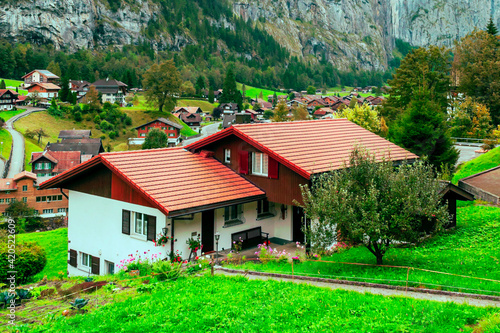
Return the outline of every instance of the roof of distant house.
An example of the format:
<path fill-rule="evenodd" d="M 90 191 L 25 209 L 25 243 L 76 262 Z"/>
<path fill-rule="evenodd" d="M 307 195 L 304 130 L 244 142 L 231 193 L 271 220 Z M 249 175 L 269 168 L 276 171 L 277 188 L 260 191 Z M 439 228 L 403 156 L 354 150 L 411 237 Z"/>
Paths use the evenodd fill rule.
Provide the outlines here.
<path fill-rule="evenodd" d="M 73 139 L 90 138 L 91 134 L 91 130 L 61 130 L 58 137 L 60 139 Z"/>
<path fill-rule="evenodd" d="M 147 126 L 152 123 L 159 121 L 167 125 L 174 127 L 178 129 L 182 129 L 184 127 L 178 123 L 171 121 L 165 118 L 162 117 L 155 120 L 153 120 L 147 123 L 136 127 L 135 129 L 138 129 L 142 127 Z"/>
<path fill-rule="evenodd" d="M 265 193 L 257 187 L 207 154 L 194 154 L 181 148 L 167 148 L 162 149 L 131 151 L 101 154 L 82 164 L 41 184 L 40 188 L 64 187 L 71 182 L 72 178 L 91 169 L 100 165 L 104 165 L 128 185 L 140 193 L 155 207 L 167 215 L 172 216 L 184 215 L 192 212 L 234 204 L 254 201 L 265 197 Z"/>
<path fill-rule="evenodd" d="M 459 180 L 461 182 L 476 187 L 484 191 L 492 194 L 496 196 L 500 196 L 500 165 L 498 166 L 481 172 Z"/>
<path fill-rule="evenodd" d="M 18 174 L 17 174 L 12 178 L 10 178 L 0 179 L 0 191 L 13 191 L 17 190 L 17 185 L 16 183 L 20 180 L 24 178 L 29 178 L 36 181 L 38 179 L 37 178 L 36 174 L 26 171 L 24 171 Z"/>
<path fill-rule="evenodd" d="M 201 115 L 199 114 L 193 113 L 195 114 L 192 113 L 188 114 L 181 114 L 179 118 L 184 122 L 186 123 L 187 122 L 201 123 L 202 121 Z"/>
<path fill-rule="evenodd" d="M 182 111 L 183 110 L 184 110 L 190 113 L 202 113 L 203 111 L 198 107 L 175 107 L 173 113 L 177 113 Z"/>
<path fill-rule="evenodd" d="M 211 143 L 228 136 L 234 135 L 247 142 L 297 173 L 308 179 L 314 174 L 325 172 L 342 168 L 348 161 L 350 155 L 356 145 L 361 145 L 375 154 L 378 159 L 384 157 L 396 161 L 410 160 L 417 159 L 418 156 L 353 123 L 345 119 L 329 119 L 325 120 L 248 124 L 235 125 L 191 144 L 184 148 L 195 151 L 201 149 Z"/>
<path fill-rule="evenodd" d="M 27 87 L 28 91 L 31 87 L 38 86 L 39 86 L 47 90 L 58 90 L 62 89 L 58 86 L 52 83 L 33 83 L 29 86 Z"/>
<path fill-rule="evenodd" d="M 23 76 L 22 79 L 23 79 L 31 75 L 32 73 L 37 72 L 38 72 L 44 76 L 50 79 L 59 79 L 59 77 L 51 72 L 47 70 L 38 70 L 38 69 L 30 72 Z"/>
<path fill-rule="evenodd" d="M 331 109 L 329 108 L 319 108 L 321 109 L 317 109 L 314 113 L 315 116 L 323 116 L 327 114 L 327 113 L 331 113 L 335 112 Z"/>
<path fill-rule="evenodd" d="M 101 138 L 86 138 L 82 139 L 65 139 L 61 142 L 53 143 L 48 143 L 45 150 L 56 151 L 79 151 L 83 155 L 91 155 L 95 156 L 104 151 L 102 144 Z"/>
<path fill-rule="evenodd" d="M 78 151 L 45 151 L 43 152 L 36 152 L 32 153 L 31 160 L 30 164 L 32 164 L 44 157 L 56 164 L 52 172 L 56 173 L 60 173 L 65 171 L 81 163 L 81 153 Z"/>
<path fill-rule="evenodd" d="M 101 79 L 91 84 L 100 92 L 106 94 L 115 94 L 124 87 L 126 89 L 127 85 L 124 83 L 120 81 L 113 79 Z"/>
<path fill-rule="evenodd" d="M 10 92 L 14 95 L 15 98 L 17 94 L 18 96 L 19 94 L 18 93 L 10 89 L 0 89 L 0 97 L 4 95 L 5 93 Z"/>

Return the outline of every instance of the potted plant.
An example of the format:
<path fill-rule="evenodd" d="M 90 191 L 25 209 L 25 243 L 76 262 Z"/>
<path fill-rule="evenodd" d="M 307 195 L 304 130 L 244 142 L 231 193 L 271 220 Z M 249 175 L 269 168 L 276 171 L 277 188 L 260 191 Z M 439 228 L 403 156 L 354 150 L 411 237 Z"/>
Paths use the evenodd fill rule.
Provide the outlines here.
<path fill-rule="evenodd" d="M 202 246 L 201 241 L 199 236 L 195 237 L 197 238 L 190 237 L 186 242 L 190 250 L 190 254 L 188 260 L 190 260 L 192 256 L 195 257 L 197 256 L 197 251 L 200 250 L 201 250 Z"/>
<path fill-rule="evenodd" d="M 172 237 L 168 236 L 165 235 L 161 233 L 159 235 L 158 233 L 158 237 L 155 241 L 154 239 L 153 241 L 156 247 L 157 246 L 162 246 L 164 247 L 168 242 L 168 240 Z"/>

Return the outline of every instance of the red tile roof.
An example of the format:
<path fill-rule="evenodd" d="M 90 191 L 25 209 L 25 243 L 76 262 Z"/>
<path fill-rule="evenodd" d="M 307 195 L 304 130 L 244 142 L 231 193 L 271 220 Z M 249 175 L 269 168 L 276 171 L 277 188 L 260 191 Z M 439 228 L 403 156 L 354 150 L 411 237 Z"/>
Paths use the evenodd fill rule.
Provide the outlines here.
<path fill-rule="evenodd" d="M 14 96 L 15 98 L 17 94 L 18 95 L 20 95 L 13 90 L 9 89 L 0 89 L 0 97 L 4 95 L 5 93 L 10 91 L 11 94 L 16 95 Z"/>
<path fill-rule="evenodd" d="M 273 123 L 249 124 L 235 125 L 227 129 L 200 140 L 185 147 L 190 150 L 198 150 L 211 143 L 230 135 L 235 135 L 262 151 L 266 153 L 284 165 L 308 179 L 314 174 L 342 168 L 344 164 L 348 159 L 355 145 L 359 144 L 376 154 L 379 159 L 384 155 L 394 161 L 401 161 L 407 159 L 416 159 L 418 156 L 351 122 L 346 119 L 328 119 L 326 120 L 304 121 Z"/>
<path fill-rule="evenodd" d="M 171 215 L 198 207 L 209 206 L 240 200 L 253 201 L 265 197 L 265 193 L 257 187 L 216 160 L 192 153 L 181 148 L 168 148 L 164 149 L 131 151 L 101 154 L 82 164 L 41 184 L 40 188 L 52 188 L 66 182 L 79 173 L 101 163 L 111 170 L 131 186 L 144 195 L 160 210 L 166 214 Z"/>
<path fill-rule="evenodd" d="M 61 173 L 71 168 L 80 164 L 81 162 L 81 151 L 45 151 L 43 152 L 36 152 L 32 153 L 31 163 L 37 162 L 36 161 L 41 158 L 44 157 L 56 164 L 55 168 L 53 170 L 54 173 Z"/>

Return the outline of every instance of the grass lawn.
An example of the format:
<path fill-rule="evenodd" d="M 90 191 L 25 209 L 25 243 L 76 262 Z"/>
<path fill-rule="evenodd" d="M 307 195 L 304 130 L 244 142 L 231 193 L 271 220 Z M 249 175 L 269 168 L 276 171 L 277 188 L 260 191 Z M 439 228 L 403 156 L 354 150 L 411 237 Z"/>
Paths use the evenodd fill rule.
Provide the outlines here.
<path fill-rule="evenodd" d="M 32 152 L 39 152 L 43 151 L 44 147 L 44 146 L 47 141 L 43 141 L 42 145 L 38 145 L 36 140 L 25 138 L 25 170 L 28 171 L 32 171 L 32 165 L 30 164 Z"/>
<path fill-rule="evenodd" d="M 277 95 L 285 95 L 287 94 L 281 92 L 270 90 L 258 88 L 246 85 L 245 94 L 246 97 L 255 98 L 257 98 L 260 94 L 262 91 L 263 99 L 267 101 L 267 96 L 272 95 L 276 92 Z M 241 83 L 237 83 L 237 87 L 242 93 L 242 85 Z"/>
<path fill-rule="evenodd" d="M 417 300 L 401 297 L 388 297 L 315 287 L 287 282 L 249 280 L 241 277 L 206 276 L 200 277 L 182 278 L 176 281 L 160 283 L 151 293 L 138 294 L 124 300 L 110 301 L 117 296 L 104 290 L 98 291 L 108 303 L 92 311 L 94 302 L 90 303 L 90 312 L 66 318 L 60 315 L 59 311 L 53 316 L 37 319 L 45 321 L 45 325 L 39 326 L 35 324 L 16 328 L 20 332 L 140 332 L 206 332 L 210 331 L 225 332 L 459 332 L 472 332 L 481 319 L 490 320 L 498 310 L 494 308 L 481 308 L 464 305 Z M 130 294 L 130 290 L 124 292 Z"/>
<path fill-rule="evenodd" d="M 5 129 L 1 128 L 3 129 L 0 129 L 0 142 L 3 142 L 0 145 L 1 154 L 5 161 L 10 157 L 11 150 L 12 146 L 12 137 L 9 132 Z"/>
<path fill-rule="evenodd" d="M 34 276 L 34 281 L 39 281 L 45 276 L 50 279 L 58 276 L 58 272 L 62 271 L 65 275 L 67 271 L 67 253 L 68 249 L 67 240 L 67 228 L 62 228 L 51 231 L 39 232 L 20 234 L 16 236 L 17 241 L 32 241 L 37 243 L 46 250 L 47 264 L 41 272 Z"/>
<path fill-rule="evenodd" d="M 453 178 L 452 182 L 456 184 L 461 179 L 492 168 L 500 165 L 500 147 L 496 147 L 487 153 L 480 156 L 459 166 L 459 167 Z"/>
<path fill-rule="evenodd" d="M 202 100 L 183 99 L 179 99 L 177 103 L 177 106 L 182 107 L 197 107 L 201 108 L 203 112 L 206 112 L 211 113 L 213 109 L 219 105 L 219 103 L 209 103 L 208 101 Z"/>
<path fill-rule="evenodd" d="M 416 246 L 390 249 L 384 257 L 384 265 L 406 266 L 461 275 L 500 280 L 500 252 L 497 247 L 500 242 L 500 207 L 468 205 L 457 209 L 457 229 L 442 233 Z M 295 274 L 388 284 L 405 285 L 408 269 L 371 266 L 348 265 L 343 263 L 353 263 L 376 264 L 375 256 L 362 246 L 348 249 L 321 259 L 332 263 L 309 261 L 294 265 Z M 409 286 L 430 288 L 477 293 L 484 293 L 500 296 L 500 282 L 491 282 L 415 270 L 409 270 Z M 264 264 L 247 262 L 238 268 L 261 271 L 267 271 L 291 273 L 291 264 L 282 264 L 272 263 Z"/>
<path fill-rule="evenodd" d="M 20 110 L 16 110 L 2 111 L 0 113 L 0 117 L 4 119 L 6 121 L 13 117 L 14 116 L 24 112 L 26 110 L 21 109 Z"/>
<path fill-rule="evenodd" d="M 17 80 L 13 80 L 0 78 L 0 81 L 4 80 L 5 83 L 7 87 L 14 87 L 14 88 L 19 86 L 23 84 L 25 82 L 23 81 Z"/>

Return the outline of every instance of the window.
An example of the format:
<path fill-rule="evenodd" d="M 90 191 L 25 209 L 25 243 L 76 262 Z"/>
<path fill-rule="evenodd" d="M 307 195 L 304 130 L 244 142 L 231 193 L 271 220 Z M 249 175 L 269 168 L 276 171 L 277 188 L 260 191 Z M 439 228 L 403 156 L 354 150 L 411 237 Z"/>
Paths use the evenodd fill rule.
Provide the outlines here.
<path fill-rule="evenodd" d="M 257 204 L 257 218 L 258 220 L 275 216 L 275 215 L 272 211 L 274 207 L 272 202 L 271 204 L 267 199 L 262 199 L 264 200 L 259 200 Z"/>
<path fill-rule="evenodd" d="M 175 133 L 169 133 L 169 137 L 175 137 Z"/>
<path fill-rule="evenodd" d="M 111 262 L 106 261 L 105 263 L 106 263 L 107 274 L 113 275 L 114 274 L 115 264 Z"/>
<path fill-rule="evenodd" d="M 167 129 L 171 130 L 174 130 L 174 127 L 170 127 Z"/>
<path fill-rule="evenodd" d="M 224 160 L 225 163 L 230 163 L 231 161 L 231 150 L 229 149 L 225 149 Z"/>
<path fill-rule="evenodd" d="M 263 153 L 259 153 L 255 152 L 257 153 L 252 153 L 252 174 L 264 176 L 268 176 L 268 156 Z"/>
<path fill-rule="evenodd" d="M 135 233 L 141 235 L 146 235 L 147 229 L 147 215 L 140 213 L 134 213 L 135 217 L 134 230 Z"/>
<path fill-rule="evenodd" d="M 46 162 L 45 164 L 44 162 L 44 169 L 50 169 L 51 167 L 51 163 L 50 162 Z"/>
<path fill-rule="evenodd" d="M 22 190 L 24 192 L 28 190 L 28 186 L 27 185 L 23 185 Z"/>
<path fill-rule="evenodd" d="M 27 203 L 27 197 L 23 197 L 22 200 L 24 203 Z"/>
<path fill-rule="evenodd" d="M 5 201 L 6 203 L 10 203 L 11 198 L 10 200 L 10 198 L 6 198 Z"/>
<path fill-rule="evenodd" d="M 224 208 L 224 227 L 229 227 L 235 225 L 243 224 L 244 223 L 242 219 L 242 205 L 231 205 L 233 206 L 228 206 Z"/>
<path fill-rule="evenodd" d="M 58 208 L 58 211 L 56 212 L 61 213 L 65 213 L 66 212 L 66 208 Z"/>
<path fill-rule="evenodd" d="M 53 213 L 53 209 L 43 209 L 43 214 L 49 214 Z"/>
<path fill-rule="evenodd" d="M 35 164 L 35 170 L 42 170 L 43 168 L 43 163 L 39 163 Z"/>
<path fill-rule="evenodd" d="M 91 266 L 91 256 L 88 254 L 81 252 L 81 265 L 85 267 L 90 268 Z"/>

